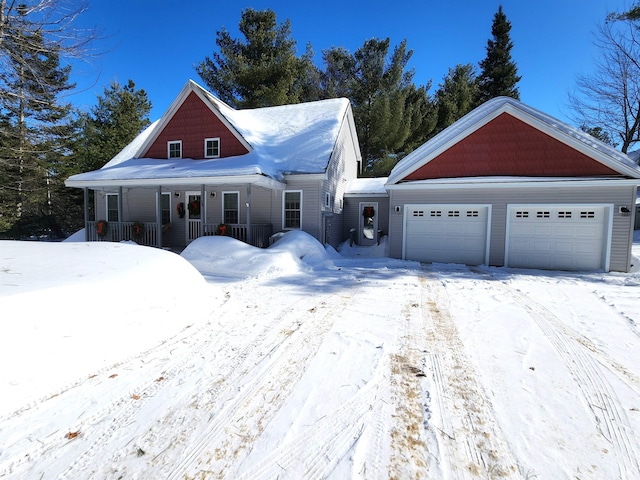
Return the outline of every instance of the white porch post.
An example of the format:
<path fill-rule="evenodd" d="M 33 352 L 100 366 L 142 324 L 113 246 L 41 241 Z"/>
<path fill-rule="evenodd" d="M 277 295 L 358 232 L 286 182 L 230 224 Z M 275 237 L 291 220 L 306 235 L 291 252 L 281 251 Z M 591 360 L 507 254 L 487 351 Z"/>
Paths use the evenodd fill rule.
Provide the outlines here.
<path fill-rule="evenodd" d="M 118 241 L 123 240 L 123 230 L 122 226 L 123 218 L 123 200 L 122 198 L 123 190 L 121 185 L 118 189 L 117 201 L 118 215 Z"/>
<path fill-rule="evenodd" d="M 203 183 L 201 186 L 201 210 L 200 214 L 201 220 L 201 231 L 200 236 L 205 236 L 206 213 L 206 203 L 205 190 L 205 186 Z"/>
<path fill-rule="evenodd" d="M 88 220 L 89 222 L 89 192 L 87 187 L 83 188 L 84 198 L 84 215 L 85 237 L 85 241 L 89 241 Z"/>
<path fill-rule="evenodd" d="M 251 214 L 251 184 L 247 184 L 247 189 L 247 242 L 249 245 L 253 245 L 252 240 Z"/>
<path fill-rule="evenodd" d="M 161 208 L 162 202 L 161 203 L 162 197 L 162 188 L 159 184 L 157 191 L 156 206 L 156 238 L 157 236 L 156 243 L 158 248 L 162 248 L 162 212 Z"/>

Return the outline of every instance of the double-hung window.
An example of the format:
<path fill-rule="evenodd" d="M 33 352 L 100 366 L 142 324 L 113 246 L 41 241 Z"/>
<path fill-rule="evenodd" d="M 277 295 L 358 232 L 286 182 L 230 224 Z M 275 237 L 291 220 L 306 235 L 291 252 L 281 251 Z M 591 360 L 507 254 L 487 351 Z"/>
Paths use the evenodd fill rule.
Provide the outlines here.
<path fill-rule="evenodd" d="M 168 157 L 169 159 L 178 158 L 182 158 L 182 141 L 169 141 L 167 144 L 168 153 Z"/>
<path fill-rule="evenodd" d="M 205 141 L 205 158 L 220 158 L 220 138 L 206 138 Z"/>
<path fill-rule="evenodd" d="M 284 229 L 301 229 L 302 198 L 302 191 L 285 191 L 283 197 L 283 225 Z"/>
<path fill-rule="evenodd" d="M 223 192 L 223 223 L 228 224 L 239 224 L 239 192 Z"/>
<path fill-rule="evenodd" d="M 118 208 L 118 194 L 106 194 L 106 198 L 107 216 L 106 220 L 109 222 L 115 222 L 119 221 Z"/>

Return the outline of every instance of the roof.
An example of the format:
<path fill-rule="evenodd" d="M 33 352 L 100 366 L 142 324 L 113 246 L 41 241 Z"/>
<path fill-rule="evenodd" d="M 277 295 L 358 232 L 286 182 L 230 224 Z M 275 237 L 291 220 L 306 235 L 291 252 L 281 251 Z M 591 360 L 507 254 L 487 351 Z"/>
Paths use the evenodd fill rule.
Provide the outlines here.
<path fill-rule="evenodd" d="M 261 183 L 272 186 L 283 181 L 286 174 L 324 174 L 327 168 L 341 128 L 350 110 L 349 100 L 343 98 L 289 105 L 253 109 L 235 110 L 190 79 L 163 116 L 146 129 L 101 169 L 72 176 L 66 181 L 66 185 L 76 187 L 111 185 L 158 185 L 160 179 L 164 185 L 184 183 L 247 182 L 255 183 L 263 176 Z M 215 159 L 159 159 L 139 158 L 162 131 L 191 92 L 195 92 L 198 96 L 248 148 L 249 153 L 240 156 Z"/>
<path fill-rule="evenodd" d="M 389 178 L 386 177 L 381 177 L 377 178 L 358 178 L 349 180 L 345 190 L 345 195 L 362 196 L 388 196 L 388 192 L 385 188 L 385 184 Z"/>
<path fill-rule="evenodd" d="M 444 130 L 400 161 L 394 168 L 389 176 L 388 185 L 397 184 L 409 175 L 502 114 L 507 113 L 579 151 L 621 174 L 633 178 L 640 178 L 640 168 L 626 155 L 586 133 L 525 104 L 509 97 L 498 97 L 484 103 Z"/>

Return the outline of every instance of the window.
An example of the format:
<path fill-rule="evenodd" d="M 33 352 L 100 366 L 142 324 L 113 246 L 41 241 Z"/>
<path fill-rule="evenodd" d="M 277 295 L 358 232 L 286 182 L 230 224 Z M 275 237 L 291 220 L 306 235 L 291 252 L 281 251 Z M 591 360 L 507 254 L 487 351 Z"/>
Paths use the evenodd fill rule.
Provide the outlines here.
<path fill-rule="evenodd" d="M 162 193 L 160 199 L 161 217 L 162 225 L 166 225 L 171 223 L 171 193 Z"/>
<path fill-rule="evenodd" d="M 118 208 L 118 194 L 106 194 L 107 214 L 107 221 L 110 222 L 114 221 L 115 222 L 119 221 Z"/>
<path fill-rule="evenodd" d="M 176 158 L 182 158 L 182 141 L 169 141 L 168 144 L 168 157 L 169 159 Z"/>
<path fill-rule="evenodd" d="M 285 191 L 283 198 L 283 225 L 285 229 L 301 229 L 301 224 L 302 196 L 302 191 Z"/>
<path fill-rule="evenodd" d="M 223 223 L 228 224 L 239 224 L 239 192 L 223 192 Z"/>
<path fill-rule="evenodd" d="M 205 158 L 216 158 L 220 157 L 220 138 L 210 138 L 205 140 Z"/>

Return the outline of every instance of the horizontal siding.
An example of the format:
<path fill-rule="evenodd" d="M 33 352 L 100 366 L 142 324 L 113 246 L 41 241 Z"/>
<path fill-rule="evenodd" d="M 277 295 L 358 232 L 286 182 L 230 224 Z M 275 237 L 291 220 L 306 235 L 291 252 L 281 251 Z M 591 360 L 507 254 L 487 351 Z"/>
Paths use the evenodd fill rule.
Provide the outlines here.
<path fill-rule="evenodd" d="M 343 239 L 348 239 L 352 228 L 358 229 L 360 220 L 359 204 L 362 202 L 378 202 L 378 229 L 382 231 L 382 235 L 389 235 L 389 198 L 383 197 L 372 197 L 368 196 L 356 197 L 350 196 L 345 199 L 344 220 Z"/>
<path fill-rule="evenodd" d="M 635 188 L 627 186 L 597 187 L 539 187 L 533 188 L 524 186 L 516 188 L 435 189 L 426 191 L 414 190 L 391 190 L 390 195 L 390 204 L 392 209 L 400 205 L 402 213 L 406 204 L 490 204 L 492 209 L 489 264 L 497 266 L 504 266 L 507 210 L 508 204 L 614 204 L 611 247 L 610 254 L 610 269 L 616 271 L 627 271 L 629 267 L 631 242 L 630 230 L 632 217 L 618 213 L 618 207 L 634 205 Z M 398 258 L 402 257 L 403 214 L 395 214 L 390 215 L 390 255 Z"/>
<path fill-rule="evenodd" d="M 323 243 L 321 220 L 321 202 L 320 198 L 322 194 L 321 184 L 321 180 L 311 180 L 287 179 L 287 184 L 286 191 L 294 191 L 303 190 L 302 205 L 302 213 L 301 218 L 302 230 L 306 232 Z M 273 191 L 273 204 L 271 220 L 275 232 L 283 230 L 283 220 L 282 216 L 284 191 Z"/>

